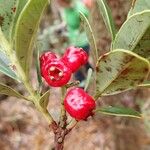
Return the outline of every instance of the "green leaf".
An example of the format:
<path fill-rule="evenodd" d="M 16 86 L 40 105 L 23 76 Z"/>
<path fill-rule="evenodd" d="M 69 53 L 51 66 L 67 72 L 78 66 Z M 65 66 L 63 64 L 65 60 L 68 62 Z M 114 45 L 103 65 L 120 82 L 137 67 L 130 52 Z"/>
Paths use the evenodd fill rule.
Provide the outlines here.
<path fill-rule="evenodd" d="M 1 83 L 0 84 L 0 94 L 2 94 L 10 96 L 16 97 L 20 99 L 24 99 L 29 100 L 23 96 L 19 93 L 10 87 Z"/>
<path fill-rule="evenodd" d="M 123 91 L 131 89 L 142 83 L 143 83 L 144 80 L 147 79 L 150 69 L 150 65 L 149 61 L 148 61 L 142 57 L 141 57 L 134 53 L 126 50 L 114 50 L 114 51 L 107 53 L 100 57 L 100 58 L 97 64 L 97 91 L 96 96 L 97 98 L 102 95 L 111 95 L 119 93 Z"/>
<path fill-rule="evenodd" d="M 25 6 L 25 4 L 26 4 L 28 0 L 17 0 L 18 2 L 16 10 L 16 13 L 14 17 L 13 25 L 11 35 L 11 39 L 14 39 L 15 29 L 18 18 L 21 12 Z"/>
<path fill-rule="evenodd" d="M 127 20 L 122 26 L 117 34 L 113 44 L 113 49 L 124 49 L 132 51 L 142 56 L 142 57 L 149 58 L 150 56 L 150 49 L 149 51 L 150 45 L 150 18 L 150 10 L 147 10 L 137 14 L 133 15 L 127 19 Z"/>
<path fill-rule="evenodd" d="M 142 117 L 141 113 L 129 108 L 119 107 L 115 107 L 109 106 L 111 107 L 105 107 L 99 108 L 95 111 L 97 112 L 108 115 L 120 116 L 131 117 L 138 118 L 142 118 Z"/>
<path fill-rule="evenodd" d="M 86 82 L 84 89 L 86 91 L 91 80 L 92 75 L 92 71 L 93 72 L 91 68 L 89 68 L 88 71 L 87 75 Z"/>
<path fill-rule="evenodd" d="M 46 111 L 47 106 L 49 101 L 50 91 L 47 91 L 47 92 L 43 94 L 39 101 L 41 107 L 45 109 Z"/>
<path fill-rule="evenodd" d="M 100 12 L 103 18 L 105 24 L 107 28 L 111 35 L 112 41 L 115 39 L 116 31 L 115 24 L 112 16 L 111 11 L 107 4 L 105 0 L 97 0 L 98 5 L 99 9 Z"/>
<path fill-rule="evenodd" d="M 131 15 L 135 15 L 133 14 L 141 12 L 145 10 L 150 10 L 150 1 L 148 0 L 136 0 L 134 6 L 132 7 L 131 8 L 128 14 L 128 19 Z"/>
<path fill-rule="evenodd" d="M 81 12 L 80 11 L 81 25 L 83 26 L 88 38 L 88 40 L 90 44 L 90 48 L 92 53 L 92 57 L 95 64 L 96 64 L 97 58 L 98 60 L 98 55 L 97 48 L 93 32 L 89 22 L 85 15 Z"/>
<path fill-rule="evenodd" d="M 133 51 L 139 55 L 148 59 L 150 56 L 150 41 L 149 43 L 150 39 L 150 25 L 149 27 L 145 33 L 142 38 L 134 49 Z"/>
<path fill-rule="evenodd" d="M 141 87 L 150 88 L 150 81 L 148 80 L 144 82 L 141 84 L 137 86 Z"/>
<path fill-rule="evenodd" d="M 12 66 L 9 59 L 8 58 L 9 54 L 7 55 L 6 55 L 9 50 L 7 52 L 8 47 L 9 49 L 8 43 L 2 31 L 1 32 L 1 27 L 0 30 L 0 72 L 3 73 L 8 76 L 18 81 L 19 81 L 19 80 L 14 71 L 12 70 L 14 70 L 14 66 Z"/>
<path fill-rule="evenodd" d="M 11 37 L 11 33 L 13 24 L 13 21 L 16 11 L 17 4 L 18 0 L 0 0 L 0 25 L 5 36 L 8 41 L 10 41 Z"/>
<path fill-rule="evenodd" d="M 37 51 L 36 49 L 35 54 L 36 61 L 35 61 L 37 76 L 39 85 L 39 89 L 40 91 L 40 87 L 42 86 L 42 79 L 40 70 L 40 66 L 39 55 L 41 47 L 41 44 L 39 43 L 37 43 L 36 47 Z"/>
<path fill-rule="evenodd" d="M 16 54 L 23 69 L 28 79 L 29 75 L 29 69 L 31 66 L 32 59 L 33 55 L 33 48 L 36 37 L 37 32 L 41 17 L 48 3 L 48 0 L 28 0 L 28 1 L 21 13 L 18 19 L 16 27 L 15 38 L 15 46 Z"/>
<path fill-rule="evenodd" d="M 10 77 L 11 78 L 16 80 L 19 81 L 19 80 L 14 71 L 12 70 L 13 66 L 11 66 L 11 64 L 9 60 L 6 56 L 1 50 L 0 53 L 0 72 Z"/>
<path fill-rule="evenodd" d="M 18 77 L 13 70 L 15 70 L 15 66 L 11 64 L 11 63 L 8 57 L 10 56 L 9 51 L 10 51 L 8 42 L 5 37 L 2 31 L 1 32 L 1 27 L 0 29 L 0 72 L 18 81 L 19 81 L 19 78 Z"/>

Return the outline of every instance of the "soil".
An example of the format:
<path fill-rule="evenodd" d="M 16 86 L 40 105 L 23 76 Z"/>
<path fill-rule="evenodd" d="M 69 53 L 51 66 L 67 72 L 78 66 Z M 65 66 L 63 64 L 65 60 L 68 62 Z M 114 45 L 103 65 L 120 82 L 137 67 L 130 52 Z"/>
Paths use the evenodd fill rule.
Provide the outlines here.
<path fill-rule="evenodd" d="M 149 117 L 150 113 L 149 109 L 150 107 L 148 100 L 150 101 L 150 90 L 144 89 L 139 89 L 122 93 L 115 96 L 107 97 L 101 99 L 97 102 L 99 106 L 112 105 L 121 105 L 136 109 L 143 112 L 144 116 L 142 120 L 130 118 L 114 117 L 103 115 L 97 115 L 88 119 L 87 121 L 83 121 L 79 122 L 72 132 L 67 135 L 65 143 L 65 150 L 150 150 L 150 121 Z M 54 136 L 49 128 L 47 123 L 43 117 L 34 107 L 31 103 L 23 100 L 5 96 L 1 96 L 0 99 L 0 150 L 53 150 L 54 148 L 53 142 Z M 109 50 L 110 46 L 110 36 L 107 31 L 105 27 L 101 17 L 98 12 L 97 6 L 95 4 L 91 11 L 92 16 L 91 21 L 99 51 L 99 55 Z M 122 24 L 126 18 L 129 9 L 131 4 L 128 0 L 109 0 L 109 6 L 111 7 L 117 28 L 119 28 Z M 48 108 L 54 117 L 58 120 L 60 111 L 59 109 L 60 101 L 60 88 L 51 89 L 51 93 Z M 22 93 L 26 94 L 22 86 L 15 83 L 10 79 L 2 75 L 1 76 L 2 81 L 14 88 L 18 90 Z M 49 21 L 49 17 L 53 20 L 59 17 L 56 10 L 54 15 L 49 16 L 45 15 L 43 18 L 44 22 L 40 25 L 42 29 L 53 23 Z M 35 83 L 36 81 L 36 76 L 34 72 L 32 75 L 32 82 Z M 55 45 L 54 49 L 61 46 L 61 43 Z M 51 9 L 46 13 L 48 14 L 52 11 Z M 64 42 L 63 40 L 60 41 Z"/>

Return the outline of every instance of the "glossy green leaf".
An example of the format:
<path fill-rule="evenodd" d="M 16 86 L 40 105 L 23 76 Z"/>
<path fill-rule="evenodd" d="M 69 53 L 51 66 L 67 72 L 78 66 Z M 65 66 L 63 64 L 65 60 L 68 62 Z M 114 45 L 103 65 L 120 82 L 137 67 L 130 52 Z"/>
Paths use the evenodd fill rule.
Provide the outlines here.
<path fill-rule="evenodd" d="M 38 84 L 39 88 L 39 90 L 42 85 L 42 79 L 40 69 L 40 62 L 39 58 L 40 56 L 39 55 L 41 47 L 41 44 L 37 42 L 36 46 L 35 57 L 36 58 L 35 63 L 37 75 L 38 82 L 39 86 Z"/>
<path fill-rule="evenodd" d="M 95 65 L 98 58 L 98 55 L 97 48 L 93 32 L 89 22 L 85 15 L 81 12 L 80 11 L 81 24 L 84 28 L 85 31 L 87 35 L 90 46 L 91 51 L 93 60 L 95 63 Z"/>
<path fill-rule="evenodd" d="M 148 0 L 136 0 L 134 5 L 135 6 L 131 8 L 128 14 L 128 18 L 133 15 L 137 13 L 139 13 L 145 10 L 150 10 L 150 1 Z M 142 54 L 144 50 L 145 52 L 145 56 L 146 54 L 149 50 L 150 44 L 149 39 L 150 41 L 150 38 L 147 37 L 150 37 L 150 25 L 149 28 L 146 32 L 142 38 L 142 40 L 141 40 L 136 48 L 136 49 L 141 56 L 140 51 Z M 150 55 L 148 56 L 149 58 L 150 56 Z"/>
<path fill-rule="evenodd" d="M 98 5 L 99 9 L 100 12 L 103 18 L 105 24 L 107 28 L 111 35 L 112 40 L 116 39 L 115 38 L 116 32 L 115 24 L 112 16 L 111 11 L 107 4 L 105 0 L 97 0 Z"/>
<path fill-rule="evenodd" d="M 136 0 L 133 7 L 132 6 L 128 14 L 128 19 L 131 15 L 135 15 L 133 14 L 141 12 L 145 10 L 150 10 L 150 0 Z"/>
<path fill-rule="evenodd" d="M 97 112 L 108 115 L 120 116 L 131 117 L 138 118 L 142 118 L 142 117 L 141 113 L 132 109 L 123 107 L 116 107 L 108 106 L 110 107 L 105 107 L 99 108 L 95 111 Z"/>
<path fill-rule="evenodd" d="M 17 4 L 18 0 L 0 0 L 0 25 L 4 34 L 8 41 L 9 39 L 9 42 L 11 38 L 11 34 L 13 23 L 13 22 L 16 11 Z"/>
<path fill-rule="evenodd" d="M 111 95 L 119 93 L 123 91 L 131 89 L 142 83 L 143 83 L 144 80 L 147 79 L 150 69 L 150 64 L 147 60 L 132 52 L 125 50 L 114 50 L 114 51 L 107 53 L 100 57 L 100 58 L 97 64 L 97 92 L 96 96 L 97 98 L 102 95 Z"/>
<path fill-rule="evenodd" d="M 92 72 L 93 72 L 91 68 L 89 68 L 88 71 L 87 75 L 86 82 L 84 89 L 84 91 L 86 91 L 88 87 L 92 77 Z"/>
<path fill-rule="evenodd" d="M 2 94 L 15 97 L 22 99 L 24 99 L 29 100 L 23 96 L 19 93 L 10 87 L 1 83 L 0 84 L 0 94 Z"/>
<path fill-rule="evenodd" d="M 0 28 L 0 72 L 14 79 L 19 81 L 18 78 L 13 70 L 14 69 L 14 65 L 13 67 L 12 65 L 6 54 L 7 54 L 7 49 L 8 45 L 6 44 L 8 44 L 6 38 L 5 38 L 3 33 Z"/>
<path fill-rule="evenodd" d="M 32 59 L 33 55 L 33 48 L 36 37 L 37 32 L 41 17 L 48 3 L 48 0 L 28 0 L 28 1 L 21 13 L 18 19 L 16 27 L 15 38 L 15 46 L 16 54 L 23 69 L 26 74 L 27 77 L 29 77 L 29 69 L 31 66 Z"/>
<path fill-rule="evenodd" d="M 17 80 L 18 82 L 19 80 L 14 71 L 13 70 L 13 65 L 12 67 L 11 63 L 4 53 L 1 51 L 0 52 L 0 72 L 12 78 L 13 79 Z"/>
<path fill-rule="evenodd" d="M 150 25 L 149 27 L 145 33 L 142 38 L 134 49 L 133 51 L 139 55 L 148 59 L 150 56 Z"/>
<path fill-rule="evenodd" d="M 47 91 L 47 92 L 43 94 L 39 101 L 41 107 L 45 109 L 46 111 L 47 106 L 49 101 L 50 91 Z"/>
<path fill-rule="evenodd" d="M 14 67 L 10 65 L 12 64 L 6 64 L 0 57 L 0 72 L 16 80 L 18 80 L 16 75 L 12 70 L 10 67 Z"/>
<path fill-rule="evenodd" d="M 150 49 L 149 51 L 150 45 L 150 18 L 150 10 L 149 10 L 139 13 L 135 13 L 137 14 L 133 15 L 127 19 L 127 20 L 122 26 L 117 34 L 113 44 L 113 49 L 124 49 L 132 51 L 142 56 L 142 57 L 149 58 L 150 56 Z"/>
<path fill-rule="evenodd" d="M 25 4 L 26 4 L 28 0 L 17 0 L 18 2 L 16 10 L 16 13 L 14 17 L 13 25 L 11 35 L 11 39 L 14 39 L 15 29 L 18 18 L 21 12 L 25 6 Z"/>
<path fill-rule="evenodd" d="M 150 81 L 148 81 L 150 80 L 146 81 L 139 85 L 139 87 L 141 87 L 150 88 Z"/>

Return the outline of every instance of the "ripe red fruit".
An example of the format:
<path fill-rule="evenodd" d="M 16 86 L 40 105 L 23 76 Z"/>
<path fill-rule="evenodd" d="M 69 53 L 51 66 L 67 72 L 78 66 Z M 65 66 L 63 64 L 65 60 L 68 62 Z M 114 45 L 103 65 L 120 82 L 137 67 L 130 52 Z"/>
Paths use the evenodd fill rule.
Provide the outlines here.
<path fill-rule="evenodd" d="M 70 68 L 67 67 L 61 60 L 57 59 L 53 59 L 53 61 L 47 61 L 49 62 L 41 66 L 41 72 L 43 77 L 47 83 L 51 86 L 55 87 L 59 87 L 64 85 L 70 80 L 72 72 L 71 72 Z"/>
<path fill-rule="evenodd" d="M 51 52 L 48 51 L 48 52 L 43 53 L 40 57 L 40 65 L 44 65 L 49 62 L 54 61 L 52 60 L 57 58 L 57 57 L 55 53 Z"/>
<path fill-rule="evenodd" d="M 83 4 L 84 3 L 86 7 L 91 8 L 92 8 L 93 4 L 93 0 L 83 0 Z"/>
<path fill-rule="evenodd" d="M 44 77 L 43 72 L 44 69 L 46 64 L 51 62 L 52 61 L 58 57 L 54 54 L 56 53 L 50 52 L 49 51 L 44 53 L 40 56 L 40 64 L 41 72 L 41 76 Z"/>
<path fill-rule="evenodd" d="M 72 46 L 68 48 L 67 49 L 61 60 L 69 67 L 72 71 L 73 72 L 77 71 L 81 66 L 82 65 L 86 64 L 88 60 L 88 56 L 86 52 L 81 48 L 77 48 Z"/>
<path fill-rule="evenodd" d="M 96 105 L 94 99 L 83 90 L 84 89 L 78 88 L 74 88 L 70 90 L 69 90 L 66 95 L 64 102 L 64 105 L 66 110 L 71 116 L 77 120 L 86 120 L 89 116 L 93 115 L 93 112 L 91 112 L 95 109 Z"/>

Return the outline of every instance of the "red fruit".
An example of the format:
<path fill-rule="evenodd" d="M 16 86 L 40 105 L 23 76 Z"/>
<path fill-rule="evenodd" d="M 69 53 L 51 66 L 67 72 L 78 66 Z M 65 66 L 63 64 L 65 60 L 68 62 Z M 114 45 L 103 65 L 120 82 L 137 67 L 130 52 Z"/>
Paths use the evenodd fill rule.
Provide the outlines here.
<path fill-rule="evenodd" d="M 73 72 L 77 71 L 81 66 L 82 65 L 86 64 L 88 60 L 88 56 L 86 52 L 81 48 L 77 48 L 72 46 L 72 47 L 67 48 L 67 49 L 61 60 L 69 67 L 72 71 Z"/>
<path fill-rule="evenodd" d="M 50 52 L 49 51 L 44 53 L 40 56 L 40 65 L 44 65 L 49 62 L 54 61 L 52 60 L 57 58 L 58 57 L 54 54 L 56 53 Z"/>
<path fill-rule="evenodd" d="M 93 115 L 93 112 L 91 112 L 95 109 L 96 105 L 94 99 L 83 90 L 84 89 L 78 88 L 74 88 L 68 91 L 64 101 L 64 105 L 66 110 L 71 116 L 77 120 L 86 120 L 89 116 Z"/>
<path fill-rule="evenodd" d="M 91 8 L 92 8 L 93 4 L 93 0 L 83 0 L 83 4 L 84 3 L 86 7 Z"/>
<path fill-rule="evenodd" d="M 59 87 L 64 85 L 70 80 L 72 72 L 71 72 L 70 68 L 67 67 L 61 60 L 57 59 L 53 59 L 53 61 L 48 61 L 48 63 L 45 63 L 47 64 L 41 66 L 41 72 L 43 77 L 47 83 L 51 86 L 55 87 Z"/>
<path fill-rule="evenodd" d="M 58 57 L 54 54 L 56 53 L 50 52 L 46 52 L 44 53 L 40 56 L 40 62 L 41 74 L 42 78 L 43 76 L 43 71 L 45 67 L 46 64 L 51 62 L 52 61 Z"/>

